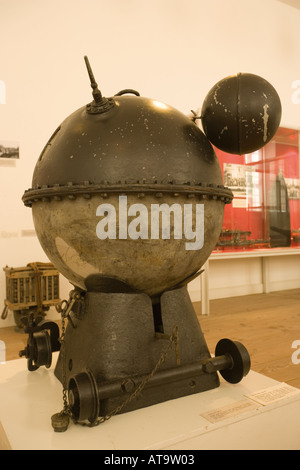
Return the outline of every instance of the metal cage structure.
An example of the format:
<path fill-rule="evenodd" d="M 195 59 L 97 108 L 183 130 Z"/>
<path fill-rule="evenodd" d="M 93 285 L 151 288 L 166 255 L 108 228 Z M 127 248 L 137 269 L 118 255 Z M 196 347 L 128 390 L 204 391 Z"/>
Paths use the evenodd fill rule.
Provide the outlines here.
<path fill-rule="evenodd" d="M 6 278 L 6 298 L 4 301 L 4 309 L 1 316 L 2 320 L 6 318 L 9 310 L 13 311 L 16 324 L 21 328 L 23 327 L 21 320 L 22 317 L 31 314 L 35 316 L 40 315 L 45 316 L 50 307 L 60 303 L 59 282 L 59 271 L 54 267 L 52 263 L 47 263 L 35 262 L 23 267 L 9 267 L 7 266 L 3 268 Z"/>

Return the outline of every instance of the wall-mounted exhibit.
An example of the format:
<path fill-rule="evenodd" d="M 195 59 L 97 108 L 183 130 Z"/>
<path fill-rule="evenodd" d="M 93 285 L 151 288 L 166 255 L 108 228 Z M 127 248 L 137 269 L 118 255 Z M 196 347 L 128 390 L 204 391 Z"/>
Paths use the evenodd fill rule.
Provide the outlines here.
<path fill-rule="evenodd" d="M 216 251 L 231 251 L 278 247 L 300 247 L 300 189 L 299 166 L 299 131 L 280 127 L 271 141 L 265 145 L 262 149 L 240 156 L 229 154 L 216 149 L 216 153 L 220 161 L 224 177 L 224 184 L 234 192 L 234 199 L 231 205 L 226 207 L 221 235 L 216 247 Z"/>

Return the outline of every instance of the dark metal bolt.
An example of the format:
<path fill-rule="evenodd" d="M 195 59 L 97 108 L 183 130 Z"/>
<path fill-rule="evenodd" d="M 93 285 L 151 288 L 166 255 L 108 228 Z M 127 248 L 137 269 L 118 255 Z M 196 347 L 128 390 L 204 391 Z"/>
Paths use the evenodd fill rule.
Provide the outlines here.
<path fill-rule="evenodd" d="M 121 386 L 123 391 L 129 393 L 133 391 L 135 387 L 135 385 L 134 381 L 129 379 L 124 381 Z"/>

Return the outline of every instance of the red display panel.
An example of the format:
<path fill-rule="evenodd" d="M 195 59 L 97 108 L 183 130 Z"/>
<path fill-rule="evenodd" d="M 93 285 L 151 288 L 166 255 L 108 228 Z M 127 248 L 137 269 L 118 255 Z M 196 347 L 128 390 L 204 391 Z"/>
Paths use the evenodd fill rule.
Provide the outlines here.
<path fill-rule="evenodd" d="M 249 250 L 255 248 L 294 247 L 300 247 L 300 179 L 299 156 L 299 131 L 291 129 L 279 128 L 273 139 L 263 148 L 255 152 L 244 155 L 232 155 L 215 148 L 223 173 L 224 185 L 230 188 L 234 194 L 234 198 L 231 204 L 225 206 L 223 226 L 216 250 Z"/>

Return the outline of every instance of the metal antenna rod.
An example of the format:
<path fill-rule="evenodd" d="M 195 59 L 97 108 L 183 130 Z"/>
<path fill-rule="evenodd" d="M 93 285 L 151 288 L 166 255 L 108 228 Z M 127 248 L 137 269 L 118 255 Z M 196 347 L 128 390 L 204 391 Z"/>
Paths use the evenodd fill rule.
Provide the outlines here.
<path fill-rule="evenodd" d="M 95 80 L 89 61 L 87 56 L 84 56 L 84 58 L 88 72 L 90 79 L 91 86 L 93 90 L 93 92 L 92 92 L 95 103 L 99 104 L 103 101 L 101 92 L 99 91 L 97 82 Z"/>

